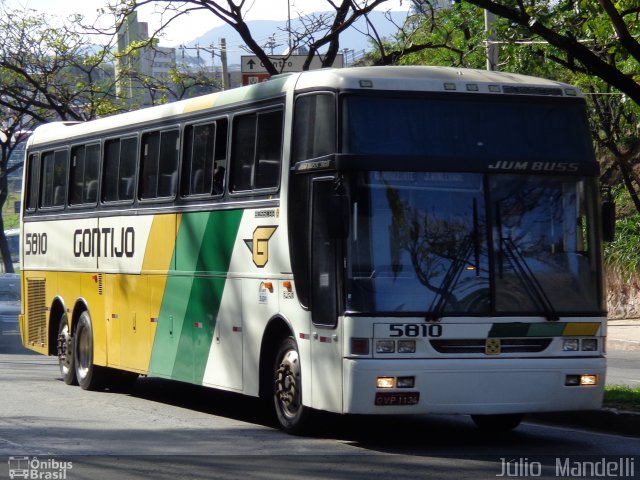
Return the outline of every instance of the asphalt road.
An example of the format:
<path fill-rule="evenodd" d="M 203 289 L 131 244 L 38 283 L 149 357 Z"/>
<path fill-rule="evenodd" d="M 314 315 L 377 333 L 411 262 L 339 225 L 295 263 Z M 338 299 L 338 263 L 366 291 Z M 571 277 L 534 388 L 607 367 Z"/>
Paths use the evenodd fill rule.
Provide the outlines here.
<path fill-rule="evenodd" d="M 192 478 L 277 479 L 328 479 L 417 478 L 468 479 L 493 478 L 503 473 L 504 465 L 529 470 L 541 478 L 556 478 L 564 466 L 582 462 L 626 462 L 636 477 L 640 471 L 640 439 L 525 422 L 514 432 L 506 436 L 488 437 L 477 429 L 468 417 L 443 416 L 391 417 L 382 418 L 325 416 L 317 433 L 308 437 L 294 437 L 278 431 L 257 400 L 176 382 L 147 378 L 139 379 L 131 393 L 89 392 L 65 385 L 60 379 L 55 358 L 20 353 L 17 348 L 11 353 L 0 353 L 0 479 L 8 477 L 10 467 L 37 460 L 40 473 L 50 473 L 64 463 L 67 479 Z M 5 337 L 0 348 L 7 352 Z"/>

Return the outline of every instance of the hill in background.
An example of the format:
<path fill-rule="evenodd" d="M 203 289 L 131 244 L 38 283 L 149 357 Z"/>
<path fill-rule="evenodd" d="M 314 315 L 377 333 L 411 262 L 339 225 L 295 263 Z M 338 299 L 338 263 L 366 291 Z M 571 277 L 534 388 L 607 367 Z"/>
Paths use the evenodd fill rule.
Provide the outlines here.
<path fill-rule="evenodd" d="M 229 65 L 239 65 L 241 55 L 253 55 L 242 48 L 244 42 L 233 28 L 225 24 L 215 28 L 185 44 L 187 48 L 187 55 L 193 56 L 195 47 L 200 46 L 202 58 L 207 64 L 211 63 L 211 51 L 219 52 L 220 39 L 225 37 L 227 45 L 227 56 Z M 288 34 L 286 30 L 286 21 L 255 20 L 246 22 L 253 36 L 259 45 L 264 46 L 267 53 L 276 55 L 283 54 L 288 48 Z M 360 18 L 353 26 L 340 35 L 340 53 L 345 53 L 343 49 L 349 49 L 346 53 L 345 61 L 349 64 L 371 48 L 366 34 L 368 30 L 365 18 Z M 369 15 L 369 19 L 381 37 L 390 37 L 397 32 L 397 25 L 402 25 L 407 16 L 407 12 L 391 12 L 387 13 L 374 11 Z M 304 27 L 299 19 L 291 19 L 292 29 L 296 31 L 304 31 Z M 181 56 L 181 48 L 177 46 L 177 54 Z M 273 43 L 273 53 L 271 47 L 269 43 Z M 214 61 L 219 64 L 219 57 Z M 385 15 L 390 15 L 391 21 Z"/>

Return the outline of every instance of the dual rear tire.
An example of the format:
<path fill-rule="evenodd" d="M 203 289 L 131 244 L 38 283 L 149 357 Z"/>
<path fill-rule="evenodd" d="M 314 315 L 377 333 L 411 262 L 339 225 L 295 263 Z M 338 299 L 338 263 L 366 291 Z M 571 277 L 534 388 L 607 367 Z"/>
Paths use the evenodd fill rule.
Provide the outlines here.
<path fill-rule="evenodd" d="M 61 375 L 65 383 L 69 385 L 78 385 L 85 390 L 97 390 L 107 387 L 113 390 L 125 391 L 133 387 L 138 375 L 130 372 L 124 372 L 96 365 L 93 360 L 93 350 L 94 340 L 91 319 L 88 312 L 84 311 L 78 318 L 74 334 L 72 335 L 69 326 L 68 318 L 66 313 L 62 315 L 59 326 L 57 348 L 58 358 Z"/>

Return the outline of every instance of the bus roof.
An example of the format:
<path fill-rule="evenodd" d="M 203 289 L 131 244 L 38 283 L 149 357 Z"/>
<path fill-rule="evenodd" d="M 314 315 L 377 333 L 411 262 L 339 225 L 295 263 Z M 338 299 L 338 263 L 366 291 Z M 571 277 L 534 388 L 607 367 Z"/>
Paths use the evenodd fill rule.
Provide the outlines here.
<path fill-rule="evenodd" d="M 565 83 L 519 74 L 472 69 L 432 66 L 386 66 L 384 67 L 364 67 L 337 69 L 326 69 L 303 72 L 297 81 L 296 89 L 316 88 L 321 85 L 337 89 L 367 89 L 382 90 L 485 93 L 498 94 L 502 93 L 553 96 L 561 97 L 566 96 L 574 97 L 582 95 L 577 88 Z"/>
<path fill-rule="evenodd" d="M 210 94 L 194 98 L 111 116 L 88 122 L 55 122 L 38 127 L 30 138 L 28 145 L 53 142 L 63 139 L 90 136 L 95 133 L 127 126 L 142 125 L 163 119 L 213 108 L 276 97 L 293 88 L 297 90 L 325 89 L 340 90 L 377 90 L 505 94 L 562 97 L 582 97 L 581 91 L 569 84 L 518 74 L 448 67 L 426 66 L 382 66 L 378 67 L 356 67 L 336 69 L 326 69 L 279 75 L 266 82 Z"/>

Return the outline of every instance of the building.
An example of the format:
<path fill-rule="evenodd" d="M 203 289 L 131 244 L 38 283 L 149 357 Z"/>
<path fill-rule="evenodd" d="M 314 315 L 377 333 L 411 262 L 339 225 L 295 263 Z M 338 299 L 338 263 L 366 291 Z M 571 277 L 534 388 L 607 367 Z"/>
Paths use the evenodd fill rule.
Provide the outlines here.
<path fill-rule="evenodd" d="M 174 48 L 160 47 L 156 39 L 150 41 L 148 31 L 148 23 L 137 21 L 137 12 L 133 11 L 127 18 L 117 35 L 116 86 L 117 95 L 125 101 L 128 107 L 133 108 L 152 105 L 162 86 L 170 83 L 170 72 L 176 68 L 176 52 Z"/>

